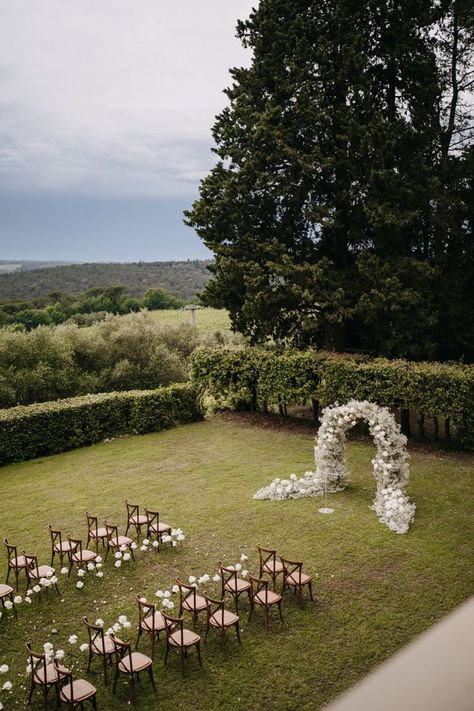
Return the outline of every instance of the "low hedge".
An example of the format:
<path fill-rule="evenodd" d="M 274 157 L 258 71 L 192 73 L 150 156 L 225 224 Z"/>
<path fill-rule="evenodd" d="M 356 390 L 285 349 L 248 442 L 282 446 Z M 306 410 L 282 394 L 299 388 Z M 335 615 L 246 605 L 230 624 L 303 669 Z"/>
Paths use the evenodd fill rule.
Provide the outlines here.
<path fill-rule="evenodd" d="M 246 400 L 249 406 L 265 410 L 268 404 L 277 404 L 284 415 L 287 405 L 303 404 L 312 401 L 316 415 L 320 403 L 324 405 L 356 399 L 367 400 L 402 410 L 413 410 L 427 416 L 448 419 L 456 429 L 459 441 L 464 447 L 474 448 L 474 365 L 415 362 L 377 358 L 373 359 L 366 356 L 328 353 L 311 350 L 302 351 L 262 349 L 249 347 L 239 348 L 199 348 L 192 355 L 192 380 L 200 390 L 219 400 L 226 399 L 231 406 L 237 401 Z"/>
<path fill-rule="evenodd" d="M 119 434 L 130 433 L 145 433 L 165 429 L 181 423 L 194 421 L 202 417 L 196 390 L 191 384 L 177 384 L 153 390 L 116 392 L 90 395 L 0 410 L 0 464 L 24 460 L 60 452 L 94 443 Z"/>

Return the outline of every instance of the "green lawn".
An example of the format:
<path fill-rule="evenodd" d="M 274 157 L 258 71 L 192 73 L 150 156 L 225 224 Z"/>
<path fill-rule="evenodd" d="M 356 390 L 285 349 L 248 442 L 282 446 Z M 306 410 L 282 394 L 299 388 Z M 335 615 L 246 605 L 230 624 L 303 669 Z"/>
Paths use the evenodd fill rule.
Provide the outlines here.
<path fill-rule="evenodd" d="M 250 426 L 237 419 L 215 418 L 160 433 L 121 439 L 55 456 L 4 467 L 0 471 L 1 533 L 22 548 L 37 552 L 42 562 L 49 562 L 48 523 L 79 536 L 85 536 L 85 509 L 124 525 L 124 498 L 161 510 L 164 519 L 183 529 L 187 537 L 181 549 L 163 549 L 159 554 L 138 552 L 137 563 L 116 569 L 110 558 L 104 566 L 104 579 L 87 578 L 83 591 L 75 590 L 75 579 L 60 578 L 61 596 L 46 592 L 42 603 L 18 606 L 19 621 L 0 619 L 0 664 L 10 664 L 10 672 L 0 678 L 0 687 L 7 678 L 15 684 L 11 693 L 0 692 L 5 708 L 25 708 L 28 682 L 24 644 L 29 639 L 37 648 L 47 641 L 66 651 L 65 664 L 74 663 L 76 673 L 85 674 L 86 655 L 67 643 L 69 635 L 78 633 L 79 643 L 87 641 L 80 622 L 83 615 L 103 618 L 108 627 L 123 613 L 134 623 L 124 636 L 135 639 L 135 592 L 153 600 L 156 588 L 171 588 L 175 577 L 214 573 L 217 561 L 236 562 L 242 553 L 249 554 L 249 571 L 257 572 L 256 543 L 273 546 L 288 557 L 304 559 L 306 571 L 313 575 L 317 601 L 300 609 L 291 594 L 284 595 L 284 626 L 273 616 L 270 632 L 265 634 L 262 615 L 257 609 L 249 625 L 244 602 L 241 648 L 231 631 L 225 658 L 214 634 L 203 649 L 203 668 L 199 669 L 194 652 L 187 661 L 187 678 L 183 681 L 174 655 L 164 669 L 163 640 L 158 646 L 154 665 L 158 694 L 154 697 L 145 674 L 139 687 L 137 708 L 148 710 L 275 710 L 318 709 L 473 593 L 472 522 L 470 514 L 474 457 L 412 453 L 409 493 L 418 506 L 415 522 L 407 536 L 394 534 L 381 524 L 369 508 L 375 488 L 371 470 L 372 446 L 353 442 L 348 448 L 353 480 L 346 492 L 328 496 L 333 516 L 318 515 L 321 499 L 274 502 L 253 501 L 252 494 L 274 477 L 300 473 L 312 467 L 312 435 Z M 89 677 L 98 688 L 98 709 L 119 710 L 129 699 L 128 688 L 121 679 L 116 697 L 103 684 L 97 660 Z M 149 651 L 149 640 L 142 636 L 141 651 Z M 39 691 L 33 708 L 42 708 Z"/>
<path fill-rule="evenodd" d="M 196 325 L 198 330 L 201 335 L 212 335 L 217 331 L 227 334 L 230 330 L 230 320 L 227 311 L 223 309 L 204 308 L 196 311 Z M 157 310 L 152 312 L 160 326 L 177 325 L 183 323 L 190 324 L 190 315 L 189 311 L 173 310 Z"/>

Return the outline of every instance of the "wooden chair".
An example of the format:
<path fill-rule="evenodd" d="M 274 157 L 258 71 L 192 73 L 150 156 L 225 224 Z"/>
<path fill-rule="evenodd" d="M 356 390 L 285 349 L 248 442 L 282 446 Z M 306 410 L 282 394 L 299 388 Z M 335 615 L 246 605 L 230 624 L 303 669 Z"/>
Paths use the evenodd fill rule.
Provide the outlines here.
<path fill-rule="evenodd" d="M 53 566 L 55 556 L 58 555 L 60 560 L 61 568 L 64 564 L 64 557 L 69 555 L 71 548 L 70 542 L 68 541 L 62 542 L 62 534 L 60 530 L 55 530 L 49 524 L 48 528 L 51 538 L 51 549 L 52 553 L 51 558 L 51 566 Z"/>
<path fill-rule="evenodd" d="M 165 621 L 160 611 L 156 611 L 156 606 L 151 603 L 143 602 L 140 595 L 137 593 L 136 598 L 138 606 L 139 617 L 138 634 L 136 645 L 136 649 L 138 649 L 139 641 L 143 631 L 150 635 L 152 647 L 152 657 L 154 660 L 155 646 L 155 640 L 159 640 L 159 633 L 165 629 L 166 625 Z"/>
<path fill-rule="evenodd" d="M 265 574 L 271 575 L 274 589 L 276 587 L 276 579 L 279 574 L 283 574 L 283 565 L 280 560 L 277 560 L 277 554 L 275 549 L 265 548 L 257 544 L 257 548 L 259 553 L 260 568 L 259 573 L 259 579 Z"/>
<path fill-rule="evenodd" d="M 14 600 L 13 589 L 10 585 L 0 583 L 0 597 L 2 608 L 5 608 L 5 598 L 9 598 L 12 604 L 12 608 L 16 619 L 18 616 Z"/>
<path fill-rule="evenodd" d="M 48 695 L 51 688 L 56 686 L 59 680 L 58 672 L 52 661 L 48 661 L 47 655 L 44 653 L 34 652 L 29 641 L 26 645 L 28 653 L 29 664 L 31 669 L 30 679 L 31 679 L 29 698 L 27 704 L 30 705 L 35 687 L 39 687 L 42 689 L 44 709 L 48 709 Z"/>
<path fill-rule="evenodd" d="M 52 566 L 44 565 L 38 566 L 37 555 L 30 555 L 24 551 L 22 552 L 27 562 L 26 572 L 27 578 L 27 587 L 30 587 L 30 583 L 36 584 L 40 584 L 41 579 L 51 577 L 55 574 L 55 570 Z M 57 582 L 55 582 L 54 586 L 58 595 L 60 595 L 60 591 Z M 40 602 L 41 600 L 41 586 L 38 595 Z"/>
<path fill-rule="evenodd" d="M 193 631 L 184 628 L 184 622 L 182 617 L 173 617 L 168 615 L 164 612 L 161 613 L 167 624 L 166 628 L 166 639 L 167 643 L 164 663 L 166 665 L 168 657 L 169 651 L 172 647 L 176 651 L 179 657 L 182 676 L 185 677 L 184 662 L 184 657 L 187 656 L 187 651 L 191 646 L 196 646 L 199 664 L 202 668 L 202 663 L 200 651 L 200 636 Z"/>
<path fill-rule="evenodd" d="M 250 621 L 255 605 L 262 607 L 264 612 L 266 630 L 268 631 L 269 627 L 269 610 L 272 605 L 277 605 L 278 607 L 280 618 L 282 623 L 284 622 L 281 609 L 282 595 L 268 589 L 269 581 L 265 579 L 256 578 L 250 575 L 249 576 L 252 586 L 252 593 L 250 610 L 249 615 L 249 621 Z"/>
<path fill-rule="evenodd" d="M 53 660 L 54 668 L 58 676 L 57 686 L 58 694 L 58 707 L 61 702 L 65 702 L 69 708 L 74 709 L 79 705 L 82 711 L 84 701 L 90 701 L 93 709 L 97 710 L 96 696 L 97 690 L 91 683 L 84 679 L 73 679 L 73 675 L 71 671 L 66 669 L 58 664 L 57 660 Z"/>
<path fill-rule="evenodd" d="M 147 515 L 141 515 L 139 511 L 139 505 L 130 503 L 128 500 L 125 500 L 127 511 L 127 526 L 125 535 L 127 535 L 129 530 L 130 526 L 135 527 L 138 541 L 140 539 L 141 531 L 142 526 L 147 526 Z"/>
<path fill-rule="evenodd" d="M 251 584 L 249 581 L 239 578 L 236 570 L 232 567 L 225 567 L 219 562 L 219 567 L 221 578 L 221 598 L 224 598 L 226 592 L 230 593 L 234 599 L 236 614 L 238 615 L 238 604 L 239 596 L 245 592 L 248 594 L 250 604 L 251 592 Z"/>
<path fill-rule="evenodd" d="M 95 545 L 96 552 L 98 553 L 99 540 L 101 541 L 103 546 L 106 547 L 107 536 L 107 532 L 105 527 L 98 527 L 98 518 L 90 514 L 86 511 L 85 514 L 87 519 L 88 535 L 86 546 L 87 549 L 90 542 L 93 541 Z"/>
<path fill-rule="evenodd" d="M 193 629 L 195 629 L 199 612 L 207 610 L 207 606 L 205 598 L 197 594 L 197 590 L 194 586 L 183 583 L 178 577 L 176 581 L 179 588 L 180 601 L 179 610 L 179 617 L 186 611 L 191 613 L 193 617 Z"/>
<path fill-rule="evenodd" d="M 15 576 L 16 588 L 17 592 L 19 588 L 19 575 L 22 570 L 26 573 L 27 563 L 23 555 L 18 556 L 16 546 L 9 543 L 5 537 L 4 542 L 7 554 L 8 566 L 7 570 L 6 583 L 8 583 L 10 573 L 13 569 Z"/>
<path fill-rule="evenodd" d="M 111 662 L 112 657 L 115 653 L 115 646 L 109 636 L 105 634 L 102 626 L 96 625 L 89 622 L 87 617 L 83 617 L 83 622 L 87 628 L 89 639 L 89 655 L 87 668 L 87 672 L 89 674 L 92 660 L 96 656 L 101 658 L 103 666 L 104 682 L 107 686 L 107 664 Z"/>
<path fill-rule="evenodd" d="M 172 530 L 170 525 L 164 522 L 160 521 L 159 512 L 144 508 L 147 520 L 147 538 L 151 539 L 155 537 L 157 541 L 161 544 L 163 535 L 170 534 L 171 530 Z"/>
<path fill-rule="evenodd" d="M 130 643 L 123 642 L 117 638 L 111 632 L 110 637 L 114 644 L 116 655 L 116 663 L 115 676 L 113 688 L 113 693 L 115 693 L 118 679 L 120 673 L 127 674 L 130 678 L 133 704 L 135 702 L 135 679 L 141 671 L 147 670 L 153 688 L 156 694 L 156 688 L 152 668 L 153 660 L 139 652 L 132 652 Z"/>
<path fill-rule="evenodd" d="M 69 568 L 68 577 L 70 576 L 73 565 L 75 564 L 78 569 L 83 569 L 90 562 L 94 561 L 98 556 L 97 552 L 85 549 L 82 548 L 82 539 L 75 539 L 68 535 L 68 541 L 70 545 L 69 562 Z"/>
<path fill-rule="evenodd" d="M 310 598 L 313 602 L 312 585 L 312 578 L 308 575 L 302 572 L 303 563 L 300 561 L 291 561 L 280 556 L 281 561 L 284 569 L 282 594 L 287 587 L 294 590 L 295 594 L 297 593 L 302 607 L 303 605 L 303 594 L 304 586 L 308 586 Z"/>
<path fill-rule="evenodd" d="M 238 641 L 241 645 L 239 625 L 239 616 L 229 611 L 225 610 L 225 599 L 217 600 L 210 598 L 205 592 L 205 598 L 207 606 L 207 623 L 206 627 L 205 644 L 207 640 L 208 633 L 211 627 L 219 631 L 220 634 L 222 650 L 225 651 L 226 635 L 226 630 L 233 626 L 235 627 Z"/>
<path fill-rule="evenodd" d="M 116 552 L 123 546 L 129 548 L 133 561 L 135 558 L 132 546 L 133 540 L 127 536 L 119 535 L 118 532 L 118 527 L 105 521 L 104 523 L 107 533 L 107 549 L 105 559 L 107 558 L 109 551 Z"/>

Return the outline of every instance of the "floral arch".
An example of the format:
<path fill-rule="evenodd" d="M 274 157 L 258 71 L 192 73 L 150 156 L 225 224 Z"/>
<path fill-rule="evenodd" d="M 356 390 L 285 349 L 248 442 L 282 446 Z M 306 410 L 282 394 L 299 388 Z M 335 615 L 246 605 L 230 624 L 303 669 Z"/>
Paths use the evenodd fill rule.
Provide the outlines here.
<path fill-rule="evenodd" d="M 405 492 L 405 487 L 409 477 L 409 456 L 406 450 L 406 437 L 401 433 L 393 415 L 387 408 L 365 401 L 352 400 L 345 404 L 328 407 L 322 412 L 321 424 L 317 436 L 317 444 L 315 448 L 316 472 L 308 471 L 300 479 L 293 473 L 289 479 L 276 479 L 269 485 L 261 489 L 254 495 L 254 499 L 283 499 L 322 495 L 326 492 L 341 492 L 346 486 L 347 469 L 345 452 L 346 446 L 346 432 L 361 419 L 367 422 L 377 450 L 375 458 L 372 460 L 373 472 L 377 482 L 376 495 L 371 508 L 375 511 L 381 522 L 387 525 L 389 529 L 398 533 L 406 533 L 414 516 L 416 505 L 410 502 Z"/>

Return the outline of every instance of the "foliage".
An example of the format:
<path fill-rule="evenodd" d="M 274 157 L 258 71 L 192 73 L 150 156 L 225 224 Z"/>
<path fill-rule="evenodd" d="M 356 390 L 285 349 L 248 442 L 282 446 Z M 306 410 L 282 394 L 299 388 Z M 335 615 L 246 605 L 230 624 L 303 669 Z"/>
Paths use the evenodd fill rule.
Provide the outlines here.
<path fill-rule="evenodd" d="M 26 406 L 21 406 L 0 411 L 0 464 L 34 458 L 43 455 L 48 455 L 91 444 L 105 438 L 126 433 L 144 433 L 165 429 L 180 423 L 193 421 L 201 417 L 195 390 L 188 384 L 180 384 L 149 391 L 135 391 L 104 393 Z"/>
<path fill-rule="evenodd" d="M 380 359 L 313 351 L 283 351 L 242 347 L 238 348 L 197 349 L 192 358 L 192 379 L 202 390 L 220 401 L 235 402 L 242 399 L 263 407 L 265 403 L 303 404 L 313 398 L 326 405 L 353 399 L 370 401 L 391 407 L 413 409 L 426 415 L 450 417 L 458 429 L 458 435 L 465 446 L 474 446 L 474 366 L 465 365 Z"/>
<path fill-rule="evenodd" d="M 298 346 L 367 349 L 377 356 L 474 360 L 474 311 L 466 307 L 474 274 L 472 239 L 474 193 L 472 131 L 472 105 L 465 101 L 474 85 L 471 68 L 474 49 L 471 3 L 466 0 L 404 0 L 398 3 L 350 2 L 339 0 L 321 3 L 296 0 L 265 0 L 236 28 L 243 45 L 253 50 L 251 66 L 231 70 L 233 83 L 226 91 L 230 104 L 217 118 L 213 128 L 218 163 L 201 183 L 200 197 L 184 215 L 215 256 L 212 279 L 202 295 L 206 304 L 228 308 L 233 326 L 259 344 L 269 339 Z"/>

